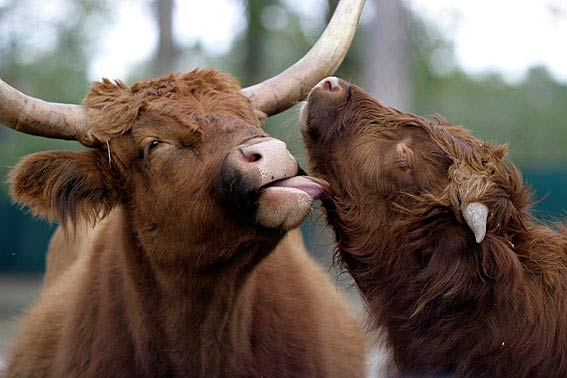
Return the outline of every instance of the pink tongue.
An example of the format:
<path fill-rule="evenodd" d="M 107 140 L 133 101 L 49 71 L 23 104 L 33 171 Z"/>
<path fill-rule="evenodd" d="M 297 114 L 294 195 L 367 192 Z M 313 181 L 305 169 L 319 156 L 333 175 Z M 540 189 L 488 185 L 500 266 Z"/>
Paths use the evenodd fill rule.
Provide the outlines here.
<path fill-rule="evenodd" d="M 269 186 L 274 187 L 286 187 L 298 189 L 303 191 L 309 194 L 315 199 L 320 198 L 324 192 L 322 186 L 317 183 L 313 181 L 307 176 L 295 176 L 290 178 L 281 180 L 274 183 Z"/>

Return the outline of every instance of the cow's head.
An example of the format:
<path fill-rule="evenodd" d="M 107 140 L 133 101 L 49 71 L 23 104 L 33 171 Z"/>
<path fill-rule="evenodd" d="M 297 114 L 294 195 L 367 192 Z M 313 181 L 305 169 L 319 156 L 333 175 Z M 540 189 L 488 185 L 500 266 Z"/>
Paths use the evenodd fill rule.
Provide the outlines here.
<path fill-rule="evenodd" d="M 313 84 L 336 69 L 350 47 L 364 0 L 343 0 L 338 5 L 330 25 L 306 57 L 280 74 L 259 84 L 241 90 L 234 79 L 215 71 L 197 71 L 184 75 L 174 75 L 138 83 L 130 87 L 118 82 L 104 81 L 93 85 L 82 106 L 45 102 L 25 95 L 0 80 L 0 123 L 29 134 L 64 139 L 75 139 L 94 149 L 82 153 L 60 152 L 41 153 L 25 158 L 11 174 L 12 193 L 15 199 L 30 206 L 35 213 L 63 222 L 85 219 L 97 220 L 119 204 L 127 212 L 129 224 L 136 232 L 140 242 L 152 249 L 164 251 L 174 245 L 214 241 L 219 248 L 227 247 L 235 240 L 252 240 L 259 235 L 282 235 L 287 230 L 298 225 L 309 211 L 312 199 L 320 194 L 321 186 L 313 180 L 296 176 L 301 172 L 283 142 L 271 138 L 262 131 L 258 118 L 281 112 L 303 98 Z M 203 265 L 207 257 L 200 256 L 199 263 Z"/>
<path fill-rule="evenodd" d="M 248 99 L 242 94 L 236 81 L 228 75 L 211 70 L 206 70 L 141 82 L 129 87 L 119 82 L 104 81 L 94 84 L 84 101 L 84 106 L 97 115 L 86 137 L 101 147 L 83 152 L 42 152 L 25 157 L 15 168 L 10 177 L 13 199 L 31 207 L 34 213 L 54 219 L 64 224 L 85 218 L 95 220 L 120 204 L 127 214 L 132 227 L 143 245 L 154 252 L 174 240 L 195 245 L 228 240 L 242 240 L 244 235 L 254 238 L 257 233 L 282 235 L 284 231 L 299 225 L 308 213 L 313 199 L 321 193 L 321 187 L 306 176 L 298 176 L 300 169 L 284 143 L 267 135 L 262 130 Z"/>
<path fill-rule="evenodd" d="M 480 141 L 461 127 L 454 126 L 439 117 L 429 120 L 385 106 L 370 96 L 362 89 L 343 80 L 332 77 L 323 80 L 312 90 L 301 114 L 302 130 L 315 174 L 329 181 L 335 196 L 326 201 L 329 219 L 338 233 L 339 247 L 353 255 L 368 253 L 370 240 L 398 245 L 405 239 L 416 248 L 425 248 L 427 243 L 447 246 L 446 250 L 482 249 L 485 243 L 516 243 L 516 237 L 524 228 L 523 221 L 529 196 L 523 186 L 520 174 L 506 159 L 506 146 L 494 146 Z"/>

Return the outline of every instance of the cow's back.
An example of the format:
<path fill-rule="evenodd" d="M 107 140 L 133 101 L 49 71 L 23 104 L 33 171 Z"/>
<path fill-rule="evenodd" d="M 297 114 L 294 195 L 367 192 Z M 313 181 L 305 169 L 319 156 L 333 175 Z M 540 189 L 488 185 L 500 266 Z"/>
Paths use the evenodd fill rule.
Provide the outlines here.
<path fill-rule="evenodd" d="M 73 239 L 65 237 L 63 231 L 60 226 L 55 233 L 51 240 L 48 254 L 46 274 L 44 280 L 44 285 L 39 301 L 31 307 L 20 321 L 17 341 L 11 348 L 11 360 L 9 364 L 6 378 L 27 377 L 52 377 L 54 363 L 61 351 L 61 341 L 66 320 L 73 309 L 76 298 L 81 295 L 80 290 L 83 279 L 88 270 L 89 249 L 82 250 L 80 254 L 76 252 L 76 247 L 87 242 L 86 238 L 87 234 L 80 235 L 86 239 L 81 239 L 79 235 Z"/>
<path fill-rule="evenodd" d="M 110 215 L 93 225 L 83 220 L 79 220 L 76 225 L 70 225 L 66 227 L 59 226 L 54 233 L 50 241 L 48 251 L 46 262 L 46 270 L 44 278 L 44 286 L 47 287 L 51 285 L 56 281 L 72 266 L 77 262 L 79 254 L 89 254 L 96 238 L 100 231 L 104 226 L 114 216 Z"/>
<path fill-rule="evenodd" d="M 251 323 L 242 325 L 251 331 L 248 340 L 252 351 L 241 359 L 237 371 L 242 372 L 242 377 L 302 377 L 354 378 L 364 376 L 365 347 L 360 325 L 348 308 L 336 285 L 331 283 L 327 274 L 305 251 L 299 230 L 293 230 L 260 265 L 251 277 L 254 281 L 251 308 Z M 78 229 L 73 239 L 59 228 L 51 241 L 44 289 L 39 301 L 22 321 L 20 336 L 13 352 L 8 378 L 23 377 L 51 377 L 65 359 L 73 357 L 73 349 L 68 346 L 69 335 L 77 336 L 81 328 L 95 326 L 86 324 L 90 318 L 88 307 L 89 297 L 99 283 L 93 271 L 97 253 L 93 253 L 95 245 L 113 236 L 114 211 L 93 229 Z M 130 355 L 131 345 L 121 341 L 125 335 L 98 328 L 97 332 L 114 336 L 106 339 L 106 348 L 97 352 L 99 359 L 104 360 L 101 356 Z M 120 365 L 121 369 L 134 364 L 127 358 L 122 361 L 108 361 L 107 366 Z M 92 342 L 81 337 L 82 344 Z M 135 371 L 131 370 L 132 376 L 141 377 Z M 113 327 L 111 318 L 105 324 Z M 104 304 L 92 303 L 96 308 Z M 117 320 L 123 316 L 116 312 Z M 119 333 L 127 330 L 115 329 Z"/>
<path fill-rule="evenodd" d="M 69 319 L 77 309 L 75 305 L 78 299 L 90 295 L 83 290 L 89 282 L 87 278 L 93 267 L 89 266 L 94 249 L 95 242 L 103 237 L 104 229 L 112 228 L 112 224 L 117 221 L 118 214 L 115 209 L 110 214 L 93 226 L 81 221 L 75 226 L 65 228 L 59 225 L 50 241 L 47 257 L 46 272 L 44 278 L 44 284 L 39 301 L 32 306 L 20 321 L 17 341 L 11 348 L 11 360 L 9 366 L 7 378 L 16 377 L 53 377 L 54 363 L 65 349 L 62 345 L 62 340 L 65 328 L 69 323 Z"/>

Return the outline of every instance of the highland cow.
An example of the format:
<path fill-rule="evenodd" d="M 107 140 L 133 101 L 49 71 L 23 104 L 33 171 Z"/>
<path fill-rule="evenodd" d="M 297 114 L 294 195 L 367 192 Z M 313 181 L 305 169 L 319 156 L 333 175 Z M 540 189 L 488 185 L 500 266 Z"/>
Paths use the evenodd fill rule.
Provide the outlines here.
<path fill-rule="evenodd" d="M 391 375 L 409 377 L 475 377 L 556 378 L 567 377 L 567 234 L 565 226 L 546 227 L 529 214 L 530 191 L 523 182 L 520 172 L 506 157 L 507 147 L 483 143 L 461 127 L 452 125 L 439 116 L 429 120 L 385 106 L 356 86 L 331 76 L 321 81 L 311 92 L 301 114 L 302 131 L 314 173 L 330 183 L 334 194 L 323 201 L 328 221 L 335 231 L 338 259 L 353 277 L 367 304 L 374 326 L 385 333 L 395 370 Z"/>
<path fill-rule="evenodd" d="M 364 373 L 364 341 L 360 327 L 336 289 L 304 249 L 297 226 L 304 220 L 313 202 L 324 191 L 324 183 L 304 176 L 284 143 L 268 136 L 261 128 L 258 115 L 271 115 L 292 105 L 309 90 L 288 84 L 287 76 L 303 77 L 306 84 L 318 81 L 322 72 L 334 70 L 349 48 L 363 1 L 341 2 L 334 28 L 347 31 L 337 50 L 326 54 L 324 37 L 313 47 L 315 56 L 325 55 L 329 65 L 316 67 L 306 58 L 277 77 L 242 91 L 234 78 L 214 70 L 200 70 L 139 82 L 132 86 L 106 80 L 93 85 L 81 106 L 49 103 L 28 97 L 0 81 L 0 122 L 15 129 L 37 135 L 77 140 L 91 148 L 82 152 L 47 151 L 26 157 L 12 170 L 10 181 L 12 197 L 35 213 L 61 223 L 50 245 L 45 287 L 38 303 L 25 315 L 8 364 L 7 377 L 82 377 L 361 377 Z"/>
<path fill-rule="evenodd" d="M 26 157 L 11 173 L 11 188 L 14 199 L 31 207 L 33 212 L 67 224 L 67 239 L 59 234 L 52 247 L 67 267 L 52 268 L 41 299 L 24 320 L 6 377 L 263 377 L 362 376 L 364 342 L 356 323 L 329 281 L 301 247 L 298 231 L 286 232 L 298 226 L 323 188 L 305 176 L 297 176 L 299 167 L 282 142 L 265 135 L 235 80 L 215 71 L 195 71 L 179 77 L 172 76 L 136 84 L 132 88 L 106 81 L 95 84 L 85 99 L 85 107 L 101 110 L 91 137 L 108 143 L 108 149 L 79 152 L 43 152 Z M 94 229 L 83 225 L 103 217 Z M 75 237 L 84 244 L 76 251 Z"/>

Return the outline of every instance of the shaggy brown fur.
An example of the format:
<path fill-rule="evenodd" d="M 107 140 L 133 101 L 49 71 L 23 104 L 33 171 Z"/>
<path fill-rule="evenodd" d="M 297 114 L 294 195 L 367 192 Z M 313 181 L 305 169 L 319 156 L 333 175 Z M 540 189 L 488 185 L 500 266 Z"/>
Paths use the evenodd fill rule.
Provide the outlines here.
<path fill-rule="evenodd" d="M 440 117 L 429 120 L 384 106 L 357 87 L 341 80 L 339 89 L 314 88 L 302 112 L 303 131 L 314 172 L 330 182 L 335 195 L 324 202 L 329 222 L 336 232 L 338 257 L 354 278 L 367 303 L 375 326 L 385 330 L 394 362 L 402 377 L 479 377 L 552 378 L 567 377 L 567 235 L 565 227 L 551 228 L 540 225 L 528 212 L 530 193 L 523 183 L 519 171 L 505 158 L 506 148 L 481 142 L 461 127 L 453 126 Z M 485 203 L 489 209 L 487 236 L 479 245 L 460 212 L 469 202 Z"/>
<path fill-rule="evenodd" d="M 269 229 L 254 223 L 254 202 L 246 202 L 245 181 L 224 183 L 224 157 L 245 139 L 264 135 L 249 103 L 232 77 L 210 69 L 139 83 L 130 88 L 121 83 L 96 82 L 83 103 L 88 109 L 97 109 L 96 122 L 83 143 L 100 145 L 98 149 L 81 152 L 45 152 L 26 157 L 13 171 L 10 178 L 13 197 L 39 214 L 68 225 L 56 232 L 50 247 L 45 288 L 40 300 L 25 317 L 7 370 L 7 378 L 38 377 L 52 378 L 75 377 L 362 377 L 364 349 L 360 328 L 321 269 L 306 255 L 298 230 Z M 243 201 L 232 204 L 243 208 L 239 214 L 225 204 L 235 195 Z"/>

